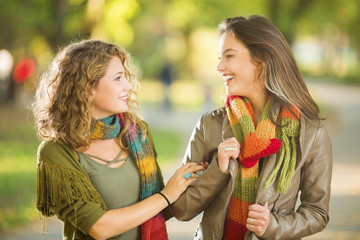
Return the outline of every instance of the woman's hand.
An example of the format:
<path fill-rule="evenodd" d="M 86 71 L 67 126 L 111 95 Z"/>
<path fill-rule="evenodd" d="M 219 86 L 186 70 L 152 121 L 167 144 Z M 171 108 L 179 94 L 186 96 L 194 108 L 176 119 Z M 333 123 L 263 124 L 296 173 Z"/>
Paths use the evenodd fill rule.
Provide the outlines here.
<path fill-rule="evenodd" d="M 240 145 L 236 138 L 232 136 L 232 138 L 227 139 L 218 145 L 218 163 L 220 170 L 224 173 L 229 173 L 228 167 L 230 158 L 234 158 L 234 159 L 238 158 L 238 157 L 240 153 Z"/>
<path fill-rule="evenodd" d="M 187 188 L 191 183 L 195 181 L 198 176 L 195 172 L 200 171 L 206 169 L 206 168 L 208 164 L 202 163 L 202 165 L 200 165 L 194 162 L 189 162 L 179 168 L 169 180 L 165 187 L 161 192 L 167 197 L 170 202 L 171 203 L 175 202 L 179 197 Z"/>
<path fill-rule="evenodd" d="M 264 206 L 256 204 L 253 204 L 249 206 L 249 210 L 246 227 L 248 230 L 256 234 L 256 236 L 261 237 L 265 232 L 269 224 L 270 216 L 270 212 L 268 208 L 268 203 L 266 202 Z"/>

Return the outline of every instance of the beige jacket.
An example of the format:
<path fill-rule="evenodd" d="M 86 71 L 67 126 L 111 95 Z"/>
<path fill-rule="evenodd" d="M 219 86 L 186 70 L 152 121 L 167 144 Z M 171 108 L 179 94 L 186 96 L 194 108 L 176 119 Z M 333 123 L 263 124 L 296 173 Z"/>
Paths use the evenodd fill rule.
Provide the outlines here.
<path fill-rule="evenodd" d="M 298 239 L 318 232 L 325 228 L 329 220 L 329 209 L 330 187 L 332 172 L 332 150 L 331 143 L 326 130 L 319 121 L 310 122 L 302 118 L 300 125 L 300 136 L 298 148 L 297 164 L 290 188 L 285 194 L 280 194 L 276 189 L 277 181 L 265 190 L 264 184 L 277 162 L 277 154 L 273 154 L 265 161 L 256 198 L 256 203 L 264 205 L 267 201 L 271 212 L 269 226 L 261 239 Z M 229 202 L 234 186 L 238 165 L 236 161 L 230 161 L 229 168 L 230 174 L 225 174 L 220 171 L 217 162 L 218 158 L 217 147 L 224 139 L 234 137 L 226 113 L 225 107 L 213 111 L 202 116 L 194 130 L 183 162 L 199 162 L 206 161 L 210 163 L 208 168 L 180 197 L 173 205 L 173 214 L 179 220 L 186 221 L 191 219 L 203 212 L 203 216 L 194 239 L 215 240 L 222 239 L 225 218 Z M 256 235 L 248 231 L 244 239 L 259 239 Z M 295 207 L 299 195 L 300 205 Z"/>

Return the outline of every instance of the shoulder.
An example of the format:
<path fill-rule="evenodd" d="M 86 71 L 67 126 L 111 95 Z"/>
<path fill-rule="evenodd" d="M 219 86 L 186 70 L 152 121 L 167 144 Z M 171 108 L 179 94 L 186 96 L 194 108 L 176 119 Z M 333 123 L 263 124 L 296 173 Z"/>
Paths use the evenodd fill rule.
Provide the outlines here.
<path fill-rule="evenodd" d="M 148 123 L 144 120 L 140 120 L 141 123 L 145 126 L 145 130 L 147 131 L 151 131 L 150 130 Z"/>
<path fill-rule="evenodd" d="M 326 128 L 321 120 L 310 120 L 303 117 L 301 117 L 300 124 L 300 135 L 302 135 L 302 137 L 312 138 L 315 137 L 320 134 L 321 135 L 328 135 L 327 132 Z"/>
<path fill-rule="evenodd" d="M 225 107 L 220 107 L 222 108 L 219 108 L 203 114 L 200 120 L 200 123 L 203 125 L 207 126 L 208 125 L 215 126 L 217 125 L 222 126 L 225 118 L 227 117 L 227 113 Z"/>
<path fill-rule="evenodd" d="M 330 150 L 331 148 L 331 141 L 325 126 L 324 125 L 322 121 L 318 120 L 308 120 L 303 117 L 301 118 L 300 129 L 300 145 L 301 149 L 305 150 L 309 150 L 313 147 L 318 145 L 316 144 L 320 144 L 324 146 L 328 146 Z"/>
<path fill-rule="evenodd" d="M 63 160 L 68 159 L 75 159 L 76 157 L 74 152 L 69 146 L 57 142 L 43 141 L 40 145 L 38 149 L 37 155 L 39 163 L 40 162 L 52 162 L 61 163 Z"/>

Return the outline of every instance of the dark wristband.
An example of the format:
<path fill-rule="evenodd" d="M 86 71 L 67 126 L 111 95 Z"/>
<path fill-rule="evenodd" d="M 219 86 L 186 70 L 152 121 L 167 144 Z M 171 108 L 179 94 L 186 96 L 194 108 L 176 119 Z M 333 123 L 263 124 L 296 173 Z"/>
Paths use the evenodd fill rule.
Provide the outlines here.
<path fill-rule="evenodd" d="M 165 197 L 163 198 L 167 201 L 168 205 L 171 205 L 170 201 L 168 199 L 163 193 L 159 192 L 158 193 L 163 197 Z"/>

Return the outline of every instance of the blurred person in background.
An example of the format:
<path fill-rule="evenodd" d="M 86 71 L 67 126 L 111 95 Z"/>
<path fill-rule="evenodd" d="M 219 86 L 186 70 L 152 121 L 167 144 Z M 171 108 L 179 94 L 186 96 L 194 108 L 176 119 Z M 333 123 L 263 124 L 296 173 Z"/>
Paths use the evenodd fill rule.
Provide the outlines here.
<path fill-rule="evenodd" d="M 168 111 L 170 111 L 172 107 L 172 105 L 170 97 L 171 94 L 170 91 L 171 84 L 173 83 L 173 73 L 172 66 L 170 60 L 166 60 L 161 70 L 160 74 L 160 78 L 164 86 L 164 97 L 163 101 L 164 109 Z"/>
<path fill-rule="evenodd" d="M 196 163 L 190 163 L 179 168 L 164 187 L 162 175 L 156 160 L 157 156 L 148 125 L 141 118 L 140 111 L 136 96 L 139 84 L 129 69 L 129 57 L 122 49 L 115 45 L 95 40 L 85 40 L 69 45 L 57 54 L 47 72 L 43 74 L 37 91 L 33 110 L 38 128 L 38 136 L 43 140 L 38 150 L 37 179 L 37 200 L 36 207 L 44 217 L 55 215 L 64 223 L 63 239 L 124 239 L 128 240 L 145 239 L 167 239 L 165 220 L 171 217 L 168 207 L 197 177 L 193 172 L 205 169 Z"/>
<path fill-rule="evenodd" d="M 332 168 L 332 148 L 330 139 L 319 115 L 319 108 L 310 95 L 297 66 L 291 50 L 286 40 L 277 27 L 264 17 L 254 15 L 248 18 L 240 17 L 228 18 L 219 25 L 219 62 L 217 69 L 225 82 L 226 94 L 225 106 L 203 115 L 193 131 L 183 163 L 196 162 L 209 162 L 207 170 L 194 182 L 188 188 L 172 206 L 174 216 L 180 220 L 189 220 L 203 212 L 202 219 L 195 235 L 195 239 L 299 239 L 323 230 L 329 221 L 329 205 Z M 299 195 L 300 205 L 295 207 Z"/>

